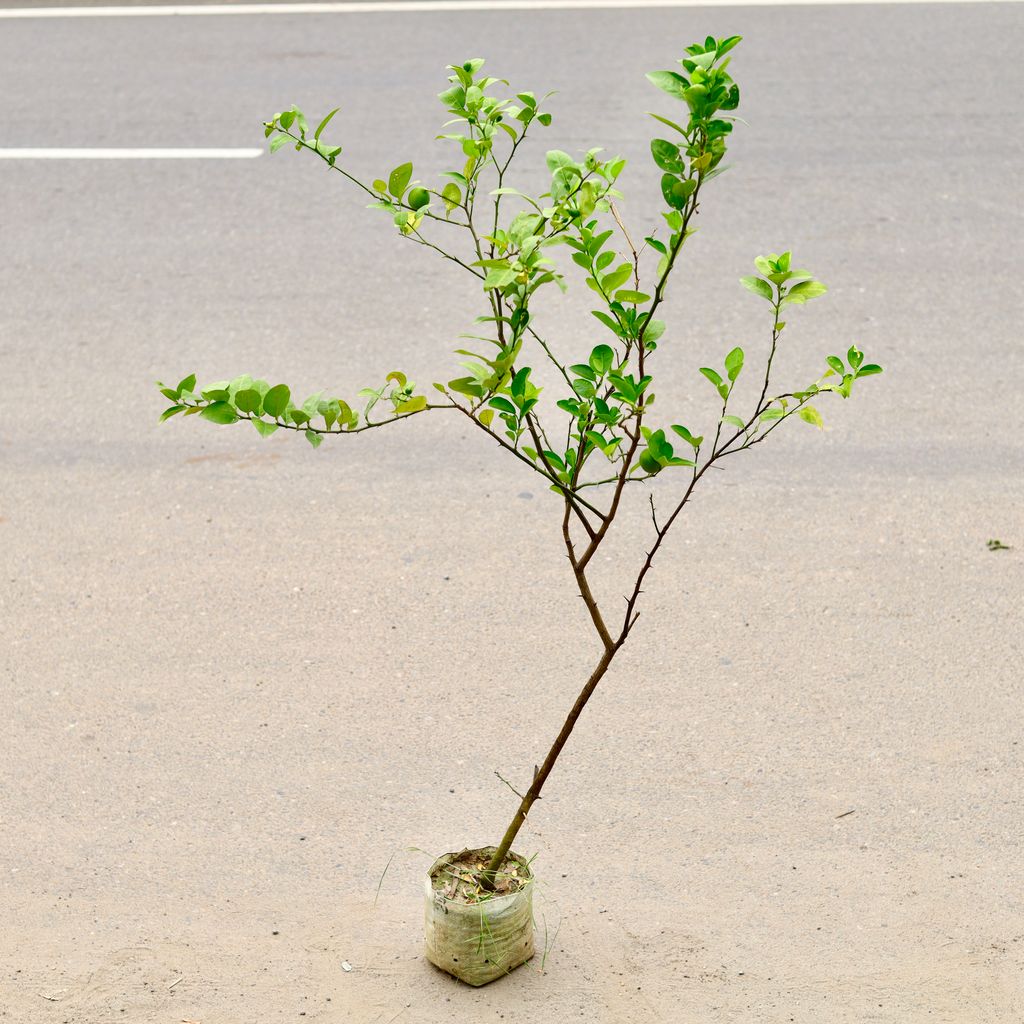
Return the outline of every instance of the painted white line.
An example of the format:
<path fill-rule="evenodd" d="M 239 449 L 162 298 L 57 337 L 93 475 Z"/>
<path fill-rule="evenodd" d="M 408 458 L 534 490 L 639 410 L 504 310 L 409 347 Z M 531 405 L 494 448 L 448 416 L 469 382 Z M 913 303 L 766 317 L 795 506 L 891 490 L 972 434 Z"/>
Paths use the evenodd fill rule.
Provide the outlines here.
<path fill-rule="evenodd" d="M 94 159 L 106 160 L 117 159 L 247 159 L 259 157 L 265 151 L 258 148 L 236 148 L 232 149 L 202 148 L 27 148 L 0 148 L 0 159 L 66 159 L 71 160 Z"/>
<path fill-rule="evenodd" d="M 208 16 L 223 15 L 408 13 L 412 12 L 624 9 L 753 6 L 843 6 L 852 4 L 1017 3 L 1022 0 L 368 0 L 361 2 L 355 2 L 174 5 L 99 6 L 22 8 L 0 9 L 0 19 L 29 18 L 159 17 L 164 16 Z"/>

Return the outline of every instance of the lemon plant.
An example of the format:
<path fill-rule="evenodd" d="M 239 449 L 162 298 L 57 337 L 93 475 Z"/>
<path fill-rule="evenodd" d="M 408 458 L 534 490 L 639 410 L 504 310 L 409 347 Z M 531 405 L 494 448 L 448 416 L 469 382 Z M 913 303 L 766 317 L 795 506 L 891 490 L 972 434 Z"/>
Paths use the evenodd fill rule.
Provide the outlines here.
<path fill-rule="evenodd" d="M 679 270 L 708 184 L 721 172 L 739 101 L 739 89 L 729 72 L 731 53 L 741 39 L 734 36 L 691 44 L 676 69 L 652 72 L 647 78 L 682 111 L 673 117 L 652 114 L 664 134 L 649 145 L 659 175 L 663 223 L 634 242 L 615 203 L 625 160 L 593 149 L 579 157 L 553 148 L 545 155 L 551 186 L 541 195 L 530 195 L 511 185 L 513 165 L 528 135 L 552 124 L 542 98 L 484 74 L 481 58 L 454 65 L 440 98 L 450 117 L 440 137 L 458 156 L 439 183 L 414 181 L 412 163 L 402 163 L 381 179 L 363 182 L 341 162 L 342 147 L 324 139 L 335 110 L 313 127 L 297 107 L 264 122 L 271 152 L 287 146 L 315 155 L 391 217 L 400 237 L 445 260 L 483 295 L 475 335 L 478 351 L 460 349 L 460 373 L 423 391 L 397 369 L 352 396 L 316 394 L 300 402 L 287 385 L 244 376 L 199 387 L 195 374 L 160 390 L 171 403 L 161 418 L 194 415 L 216 424 L 250 423 L 263 438 L 280 430 L 300 432 L 313 446 L 441 412 L 463 418 L 556 493 L 564 550 L 602 652 L 551 747 L 519 801 L 508 827 L 476 880 L 489 890 L 584 708 L 637 622 L 643 585 L 663 544 L 708 470 L 761 443 L 791 419 L 822 427 L 819 402 L 828 395 L 848 399 L 861 379 L 882 372 L 855 347 L 824 357 L 820 375 L 796 388 L 776 385 L 773 372 L 776 354 L 789 336 L 789 311 L 824 294 L 827 288 L 785 252 L 760 255 L 741 284 L 762 302 L 770 337 L 753 359 L 741 346 L 730 349 L 719 365 L 696 368 L 714 394 L 719 413 L 700 427 L 654 411 L 654 374 L 658 358 L 681 356 L 658 313 Z M 625 488 L 644 488 L 662 474 L 673 479 L 671 499 L 661 516 L 650 494 L 653 539 L 635 570 L 624 608 L 611 609 L 592 589 L 588 573 L 621 510 Z M 556 255 L 561 251 L 576 266 L 593 297 L 594 343 L 570 359 L 533 313 L 535 295 L 548 286 L 567 288 Z M 738 407 L 733 393 L 741 374 L 756 374 L 756 402 Z M 533 371 L 538 359 L 548 363 L 557 386 L 541 386 Z"/>

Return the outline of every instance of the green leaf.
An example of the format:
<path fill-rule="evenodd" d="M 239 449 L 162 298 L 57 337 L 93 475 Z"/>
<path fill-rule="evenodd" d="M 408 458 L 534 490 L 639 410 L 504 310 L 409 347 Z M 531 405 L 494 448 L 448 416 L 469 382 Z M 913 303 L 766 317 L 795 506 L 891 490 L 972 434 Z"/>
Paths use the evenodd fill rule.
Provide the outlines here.
<path fill-rule="evenodd" d="M 616 292 L 614 297 L 616 302 L 625 303 L 631 303 L 635 304 L 648 302 L 651 298 L 648 294 L 633 290 L 624 289 Z"/>
<path fill-rule="evenodd" d="M 269 152 L 272 154 L 276 152 L 284 146 L 293 141 L 291 137 L 287 135 L 279 135 L 270 142 Z"/>
<path fill-rule="evenodd" d="M 179 405 L 177 404 L 170 407 L 163 412 L 160 417 L 160 422 L 163 422 L 186 409 L 186 405 Z"/>
<path fill-rule="evenodd" d="M 681 180 L 673 174 L 664 174 L 661 180 L 661 188 L 664 199 L 674 210 L 682 210 L 686 205 L 688 199 L 696 188 L 696 181 L 692 179 Z"/>
<path fill-rule="evenodd" d="M 569 370 L 581 377 L 585 380 L 591 382 L 596 382 L 597 378 L 596 372 L 589 364 L 574 364 L 569 367 Z"/>
<path fill-rule="evenodd" d="M 452 380 L 448 382 L 448 388 L 458 393 L 463 394 L 469 397 L 480 398 L 485 394 L 484 388 L 472 377 L 465 377 Z"/>
<path fill-rule="evenodd" d="M 860 367 L 864 357 L 862 352 L 854 345 L 848 350 L 847 357 L 850 367 L 855 370 Z"/>
<path fill-rule="evenodd" d="M 686 135 L 685 129 L 677 123 L 673 121 L 655 113 L 648 112 L 649 115 L 663 124 L 674 129 L 684 136 Z"/>
<path fill-rule="evenodd" d="M 716 49 L 717 57 L 719 59 L 736 46 L 743 38 L 737 35 L 728 37 L 718 41 Z"/>
<path fill-rule="evenodd" d="M 698 448 L 703 441 L 703 436 L 693 436 L 689 429 L 681 425 L 675 424 L 670 428 L 686 441 L 694 448 Z"/>
<path fill-rule="evenodd" d="M 660 139 L 653 139 L 650 145 L 652 156 L 656 165 L 664 171 L 677 174 L 681 174 L 684 170 L 684 165 L 680 155 L 679 147 L 673 143 Z"/>
<path fill-rule="evenodd" d="M 683 94 L 689 83 L 684 77 L 675 72 L 669 71 L 657 71 L 648 73 L 646 77 L 653 84 L 663 91 L 672 96 L 679 99 L 683 99 Z"/>
<path fill-rule="evenodd" d="M 489 270 L 483 283 L 483 288 L 486 290 L 505 287 L 514 282 L 517 275 L 515 270 L 507 267 L 503 268 L 494 268 Z"/>
<path fill-rule="evenodd" d="M 229 398 L 229 382 L 221 381 L 210 385 L 201 392 L 203 398 L 210 402 L 225 401 Z"/>
<path fill-rule="evenodd" d="M 845 372 L 845 367 L 843 362 L 838 356 L 830 355 L 826 357 L 827 364 L 838 374 L 842 376 Z"/>
<path fill-rule="evenodd" d="M 740 417 L 733 415 L 726 415 L 722 417 L 722 423 L 727 423 L 740 429 L 745 428 L 745 422 Z"/>
<path fill-rule="evenodd" d="M 649 474 L 654 475 L 660 472 L 663 467 L 660 462 L 649 449 L 645 448 L 639 455 L 639 464 L 642 469 Z"/>
<path fill-rule="evenodd" d="M 324 117 L 315 131 L 314 136 L 314 140 L 318 141 L 323 131 L 340 108 L 336 108 Z"/>
<path fill-rule="evenodd" d="M 569 154 L 559 150 L 553 150 L 546 153 L 546 161 L 548 169 L 553 173 L 562 168 L 568 166 L 574 166 L 575 162 Z"/>
<path fill-rule="evenodd" d="M 721 386 L 723 384 L 723 380 L 720 374 L 712 368 L 703 367 L 698 371 L 702 374 L 717 387 Z"/>
<path fill-rule="evenodd" d="M 319 447 L 323 440 L 321 434 L 308 428 L 305 432 L 306 438 L 313 447 L 314 449 Z"/>
<path fill-rule="evenodd" d="M 774 301 L 773 291 L 770 284 L 766 281 L 756 276 L 745 276 L 740 278 L 740 282 L 750 291 L 761 296 L 769 301 Z"/>
<path fill-rule="evenodd" d="M 720 375 L 713 368 L 703 367 L 698 371 L 707 378 L 715 387 L 723 401 L 727 400 L 729 393 L 729 386 L 725 384 Z"/>
<path fill-rule="evenodd" d="M 275 423 L 269 423 L 258 418 L 253 418 L 251 421 L 256 429 L 262 437 L 266 438 L 273 434 L 277 430 L 279 425 Z"/>
<path fill-rule="evenodd" d="M 856 378 L 882 373 L 883 369 L 880 365 L 874 364 L 867 364 L 860 367 L 857 371 Z"/>
<path fill-rule="evenodd" d="M 530 367 L 524 367 L 516 373 L 511 382 L 509 388 L 510 392 L 515 399 L 522 399 L 525 395 L 525 391 L 527 383 L 528 377 L 531 371 Z"/>
<path fill-rule="evenodd" d="M 263 399 L 263 409 L 266 414 L 276 418 L 283 415 L 291 398 L 290 391 L 287 385 L 279 384 L 268 391 Z"/>
<path fill-rule="evenodd" d="M 622 263 L 618 268 L 601 278 L 601 285 L 606 293 L 611 293 L 620 287 L 633 274 L 633 266 L 629 263 Z"/>
<path fill-rule="evenodd" d="M 302 403 L 301 408 L 307 415 L 310 419 L 319 412 L 320 401 L 323 391 L 309 397 Z"/>
<path fill-rule="evenodd" d="M 442 198 L 449 213 L 461 203 L 461 193 L 459 188 L 454 182 L 449 182 L 443 188 L 441 194 Z"/>
<path fill-rule="evenodd" d="M 517 410 L 515 406 L 507 399 L 499 396 L 495 396 L 490 399 L 488 404 L 495 409 L 503 413 L 511 414 L 515 415 Z"/>
<path fill-rule="evenodd" d="M 415 396 L 399 404 L 396 408 L 396 414 L 403 414 L 419 412 L 423 410 L 427 407 L 427 397 L 422 396 Z"/>
<path fill-rule="evenodd" d="M 224 425 L 234 423 L 238 418 L 236 411 L 227 401 L 216 401 L 202 409 L 200 415 L 211 422 Z"/>
<path fill-rule="evenodd" d="M 190 393 L 194 391 L 196 384 L 196 375 L 193 373 L 181 380 L 177 387 L 177 392 L 179 396 L 184 393 Z"/>
<path fill-rule="evenodd" d="M 744 361 L 744 353 L 742 348 L 736 347 L 728 353 L 725 359 L 725 367 L 729 381 L 733 382 L 737 379 L 743 367 Z"/>
<path fill-rule="evenodd" d="M 608 345 L 600 344 L 594 348 L 589 358 L 589 364 L 596 374 L 603 376 L 608 373 L 612 366 L 614 358 L 614 350 Z"/>
<path fill-rule="evenodd" d="M 647 320 L 643 332 L 643 339 L 646 344 L 656 341 L 662 337 L 666 329 L 666 325 L 664 321 L 658 320 Z"/>
<path fill-rule="evenodd" d="M 810 424 L 822 429 L 824 425 L 821 415 L 815 407 L 807 405 L 798 410 L 798 414 L 801 419 Z"/>
<path fill-rule="evenodd" d="M 827 292 L 827 287 L 821 282 L 812 280 L 798 283 L 792 287 L 782 300 L 782 304 L 793 303 L 802 304 Z"/>
<path fill-rule="evenodd" d="M 252 388 L 247 388 L 236 393 L 234 399 L 235 404 L 239 411 L 247 413 L 259 413 L 262 405 L 262 397 L 259 391 Z"/>
<path fill-rule="evenodd" d="M 407 188 L 412 175 L 413 167 L 412 163 L 404 163 L 392 170 L 389 176 L 388 183 L 388 190 L 395 198 L 400 200 L 403 196 Z"/>
<path fill-rule="evenodd" d="M 759 420 L 763 422 L 780 419 L 785 415 L 784 410 L 777 408 L 769 408 L 760 414 Z"/>

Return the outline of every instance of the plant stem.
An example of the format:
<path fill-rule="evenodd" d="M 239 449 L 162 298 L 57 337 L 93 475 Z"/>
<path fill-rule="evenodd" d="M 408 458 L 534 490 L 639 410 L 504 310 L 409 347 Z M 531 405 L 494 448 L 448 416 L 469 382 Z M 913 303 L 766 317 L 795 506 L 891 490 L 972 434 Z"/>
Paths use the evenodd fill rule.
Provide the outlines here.
<path fill-rule="evenodd" d="M 483 873 L 481 883 L 484 888 L 493 889 L 495 873 L 499 870 L 526 818 L 533 804 L 539 797 L 545 783 L 585 706 L 625 639 L 625 634 L 610 647 L 606 647 L 599 661 L 579 695 L 543 763 L 538 770 L 531 785 L 523 797 L 517 810 L 492 858 Z"/>

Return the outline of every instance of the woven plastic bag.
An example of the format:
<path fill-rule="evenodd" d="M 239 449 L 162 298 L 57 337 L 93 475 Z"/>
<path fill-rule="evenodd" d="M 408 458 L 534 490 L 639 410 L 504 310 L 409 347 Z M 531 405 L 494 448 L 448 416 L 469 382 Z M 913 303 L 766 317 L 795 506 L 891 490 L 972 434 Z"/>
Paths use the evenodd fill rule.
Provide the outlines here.
<path fill-rule="evenodd" d="M 505 895 L 498 895 L 477 903 L 464 903 L 448 897 L 445 886 L 435 889 L 435 880 L 444 877 L 450 864 L 465 856 L 470 850 L 441 856 L 431 867 L 425 881 L 425 950 L 428 961 L 472 986 L 480 986 L 505 975 L 534 956 L 532 903 L 533 879 L 526 861 L 512 852 L 507 859 L 516 862 L 518 875 L 526 882 L 518 891 Z M 495 851 L 495 847 L 473 851 L 485 863 Z"/>

